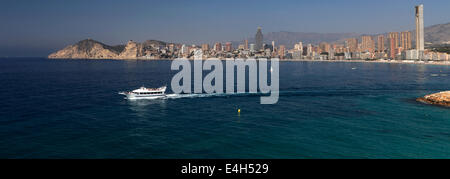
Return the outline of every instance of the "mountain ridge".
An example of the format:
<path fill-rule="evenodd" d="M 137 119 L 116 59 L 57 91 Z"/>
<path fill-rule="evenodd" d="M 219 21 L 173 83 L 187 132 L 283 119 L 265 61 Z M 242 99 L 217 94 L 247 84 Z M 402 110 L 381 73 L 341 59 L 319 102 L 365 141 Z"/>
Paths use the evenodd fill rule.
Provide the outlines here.
<path fill-rule="evenodd" d="M 285 45 L 289 48 L 293 48 L 295 44 L 301 41 L 305 45 L 310 43 L 314 45 L 317 45 L 322 42 L 333 43 L 343 43 L 346 39 L 351 38 L 356 38 L 361 39 L 361 36 L 366 35 L 374 37 L 378 35 L 386 35 L 390 32 L 375 34 L 349 33 L 326 33 L 304 32 L 297 32 L 281 31 L 279 32 L 269 32 L 264 34 L 264 39 L 266 44 L 271 44 L 271 41 L 275 41 L 276 44 L 281 44 Z M 435 45 L 446 43 L 450 43 L 450 23 L 443 23 L 425 27 L 425 42 Z M 255 43 L 254 38 L 250 37 L 249 39 L 249 43 Z M 415 34 L 415 30 L 410 30 L 411 34 Z M 415 41 L 415 35 L 412 35 L 412 41 Z"/>

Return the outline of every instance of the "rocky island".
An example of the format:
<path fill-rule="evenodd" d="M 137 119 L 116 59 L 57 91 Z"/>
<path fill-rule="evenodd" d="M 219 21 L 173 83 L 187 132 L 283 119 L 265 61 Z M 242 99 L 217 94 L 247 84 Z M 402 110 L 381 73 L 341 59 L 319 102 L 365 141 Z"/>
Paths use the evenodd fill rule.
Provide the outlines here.
<path fill-rule="evenodd" d="M 450 91 L 446 91 L 442 92 L 428 95 L 425 96 L 417 99 L 417 101 L 429 104 L 438 105 L 448 107 L 450 107 Z"/>

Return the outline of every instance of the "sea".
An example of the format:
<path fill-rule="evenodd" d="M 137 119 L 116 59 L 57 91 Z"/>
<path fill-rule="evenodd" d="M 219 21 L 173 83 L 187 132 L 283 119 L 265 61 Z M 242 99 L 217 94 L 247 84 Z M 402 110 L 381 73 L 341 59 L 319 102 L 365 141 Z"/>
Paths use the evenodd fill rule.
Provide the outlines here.
<path fill-rule="evenodd" d="M 54 60 L 43 58 L 0 58 L 0 158 L 63 159 L 131 158 L 158 159 L 200 159 L 207 158 L 280 159 L 391 158 L 450 158 L 450 108 L 419 103 L 414 100 L 424 95 L 450 89 L 450 67 L 437 65 L 346 62 L 280 62 L 280 82 L 278 103 L 271 105 L 260 104 L 260 98 L 264 94 L 178 95 L 169 98 L 150 100 L 127 100 L 117 92 L 136 89 L 142 86 L 157 87 L 168 85 L 168 93 L 172 93 L 170 86 L 172 78 L 178 71 L 171 71 L 171 60 L 145 61 L 141 60 Z"/>

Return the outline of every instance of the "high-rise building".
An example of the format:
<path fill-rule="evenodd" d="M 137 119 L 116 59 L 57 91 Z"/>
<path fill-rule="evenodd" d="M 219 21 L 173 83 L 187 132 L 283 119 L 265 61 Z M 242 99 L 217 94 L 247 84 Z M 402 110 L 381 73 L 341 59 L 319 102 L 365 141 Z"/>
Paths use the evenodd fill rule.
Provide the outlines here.
<path fill-rule="evenodd" d="M 299 44 L 294 44 L 294 49 L 295 51 L 299 51 L 300 49 L 300 48 Z"/>
<path fill-rule="evenodd" d="M 407 31 L 403 32 L 401 32 L 400 39 L 400 48 L 401 46 L 403 50 L 408 50 L 412 48 L 411 41 L 411 32 Z"/>
<path fill-rule="evenodd" d="M 232 47 L 232 43 L 230 42 L 226 42 L 225 47 L 225 51 L 227 52 L 231 52 L 233 50 Z"/>
<path fill-rule="evenodd" d="M 333 44 L 332 49 L 333 49 L 335 53 L 344 53 L 345 51 L 344 45 L 340 44 Z"/>
<path fill-rule="evenodd" d="M 249 46 L 247 38 L 245 41 L 244 39 L 244 49 L 247 50 L 248 50 Z"/>
<path fill-rule="evenodd" d="M 274 52 L 276 48 L 275 45 L 275 41 L 272 41 L 272 51 Z"/>
<path fill-rule="evenodd" d="M 184 44 L 183 44 L 181 48 L 181 53 L 183 57 L 188 57 L 190 53 L 191 47 Z"/>
<path fill-rule="evenodd" d="M 301 51 L 303 51 L 303 46 L 302 42 L 300 42 L 294 45 L 294 50 Z"/>
<path fill-rule="evenodd" d="M 308 44 L 307 47 L 307 56 L 312 56 L 313 49 L 312 44 Z"/>
<path fill-rule="evenodd" d="M 285 46 L 286 45 L 280 45 L 278 53 L 280 57 L 280 58 L 284 58 L 286 49 Z"/>
<path fill-rule="evenodd" d="M 384 41 L 385 41 L 384 39 L 384 35 L 379 35 L 377 38 L 377 49 L 379 52 L 383 52 L 385 50 L 385 46 Z"/>
<path fill-rule="evenodd" d="M 323 52 L 329 52 L 330 50 L 330 44 L 326 43 L 327 42 L 323 42 L 319 44 L 320 51 Z"/>
<path fill-rule="evenodd" d="M 217 42 L 216 44 L 215 42 L 214 49 L 216 52 L 222 51 L 222 47 L 221 43 Z"/>
<path fill-rule="evenodd" d="M 250 49 L 251 52 L 255 52 L 256 50 L 256 45 L 255 44 L 251 44 L 249 45 Z"/>
<path fill-rule="evenodd" d="M 396 48 L 395 43 L 395 39 L 390 37 L 388 40 L 389 44 L 389 56 L 391 59 L 395 59 L 396 53 L 397 46 Z"/>
<path fill-rule="evenodd" d="M 328 56 L 329 60 L 334 60 L 335 58 L 335 53 L 334 48 L 330 48 L 329 55 Z"/>
<path fill-rule="evenodd" d="M 349 38 L 351 39 L 347 39 L 346 42 L 346 48 L 348 48 L 349 52 L 357 52 L 358 46 L 358 40 L 355 38 Z"/>
<path fill-rule="evenodd" d="M 204 52 L 209 51 L 209 44 L 202 44 L 202 51 Z"/>
<path fill-rule="evenodd" d="M 394 44 L 393 44 L 395 48 L 398 48 L 399 46 L 399 33 L 397 32 L 390 32 L 389 34 L 389 38 L 394 40 Z"/>
<path fill-rule="evenodd" d="M 184 54 L 187 52 L 187 48 L 185 44 L 183 44 L 181 48 L 181 53 Z"/>
<path fill-rule="evenodd" d="M 183 44 L 177 44 L 174 46 L 174 50 L 178 50 L 181 49 L 182 45 Z"/>
<path fill-rule="evenodd" d="M 170 44 L 169 47 L 169 51 L 174 52 L 175 48 L 175 45 L 174 44 Z"/>
<path fill-rule="evenodd" d="M 258 51 L 263 49 L 263 35 L 261 29 L 261 27 L 258 27 L 257 32 L 255 36 L 255 40 L 256 44 L 255 48 L 257 49 L 254 49 Z"/>
<path fill-rule="evenodd" d="M 416 29 L 416 49 L 420 51 L 424 51 L 424 30 L 423 13 L 423 4 L 422 4 L 415 7 L 415 11 Z"/>
<path fill-rule="evenodd" d="M 362 36 L 362 50 L 365 51 L 372 52 L 374 51 L 374 47 L 372 37 L 370 36 Z"/>

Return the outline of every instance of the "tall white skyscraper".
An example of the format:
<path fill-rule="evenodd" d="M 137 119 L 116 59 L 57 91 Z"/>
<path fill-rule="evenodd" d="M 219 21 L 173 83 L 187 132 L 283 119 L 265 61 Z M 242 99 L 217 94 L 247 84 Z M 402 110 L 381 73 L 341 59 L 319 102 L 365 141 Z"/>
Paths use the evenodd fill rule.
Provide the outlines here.
<path fill-rule="evenodd" d="M 312 48 L 312 44 L 308 44 L 307 47 L 307 56 L 312 56 L 313 49 Z"/>
<path fill-rule="evenodd" d="M 272 41 L 272 51 L 275 51 L 275 41 Z"/>
<path fill-rule="evenodd" d="M 254 44 L 250 44 L 250 50 L 249 48 L 250 52 L 255 52 L 256 50 L 256 45 Z"/>
<path fill-rule="evenodd" d="M 181 53 L 183 54 L 187 53 L 187 48 L 185 44 L 183 44 L 181 48 Z"/>
<path fill-rule="evenodd" d="M 422 4 L 415 7 L 415 11 L 416 27 L 416 50 L 420 51 L 424 51 L 424 30 L 423 13 L 423 4 Z"/>

